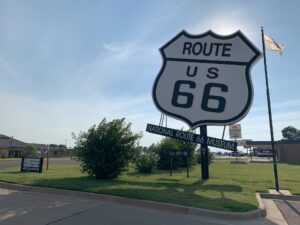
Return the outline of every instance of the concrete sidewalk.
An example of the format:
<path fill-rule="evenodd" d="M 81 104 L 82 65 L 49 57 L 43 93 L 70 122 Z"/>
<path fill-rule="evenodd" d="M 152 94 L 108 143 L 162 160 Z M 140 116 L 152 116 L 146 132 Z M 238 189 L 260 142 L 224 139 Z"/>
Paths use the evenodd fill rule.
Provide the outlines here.
<path fill-rule="evenodd" d="M 300 225 L 300 196 L 292 195 L 289 191 L 285 190 L 279 190 L 281 191 L 277 192 L 274 190 L 269 190 L 269 193 L 261 193 L 260 196 L 262 197 L 262 201 L 267 212 L 266 217 L 268 219 L 275 222 L 280 225 Z"/>
<path fill-rule="evenodd" d="M 148 209 L 110 202 L 73 197 L 67 197 L 58 195 L 28 191 L 14 191 L 6 189 L 0 189 L 0 225 L 46 225 L 50 224 L 59 225 L 87 225 L 104 224 L 115 225 L 120 224 L 141 225 L 139 224 L 148 225 L 152 224 L 159 225 L 180 225 L 184 224 L 189 225 L 272 225 L 277 224 L 263 217 L 250 220 L 241 220 L 219 219 L 213 217 L 199 216 L 195 216 L 177 213 L 167 212 L 162 212 L 158 210 Z"/>

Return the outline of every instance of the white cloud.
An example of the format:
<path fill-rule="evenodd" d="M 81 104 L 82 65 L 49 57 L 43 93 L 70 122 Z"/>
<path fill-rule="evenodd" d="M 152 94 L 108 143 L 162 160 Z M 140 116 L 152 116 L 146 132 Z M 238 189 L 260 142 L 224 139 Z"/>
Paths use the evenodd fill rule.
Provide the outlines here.
<path fill-rule="evenodd" d="M 68 139 L 68 144 L 72 143 L 70 136 L 71 132 L 77 133 L 81 130 L 85 131 L 91 126 L 100 122 L 101 119 L 105 117 L 109 120 L 113 119 L 126 117 L 128 122 L 132 122 L 134 126 L 134 130 L 137 132 L 144 130 L 146 126 L 146 120 L 152 122 L 153 112 L 153 108 L 149 108 L 148 105 L 152 104 L 150 96 L 126 96 L 122 98 L 117 98 L 106 96 L 100 99 L 98 103 L 92 102 L 81 102 L 69 100 L 58 100 L 43 102 L 37 99 L 28 97 L 1 94 L 0 99 L 2 103 L 0 114 L 0 125 L 2 128 L 1 133 L 15 137 L 15 138 L 30 142 L 45 143 L 64 143 L 65 139 Z"/>
<path fill-rule="evenodd" d="M 157 48 L 144 43 L 134 42 L 129 43 L 103 43 L 101 48 L 97 56 L 77 71 L 77 80 L 74 82 L 80 82 L 80 88 L 89 92 L 94 92 L 102 87 L 105 87 L 117 84 L 121 84 L 123 80 L 133 80 L 148 75 L 153 69 L 153 65 L 157 64 L 159 69 L 160 57 Z M 130 86 L 130 82 L 126 84 Z"/>
<path fill-rule="evenodd" d="M 186 29 L 193 34 L 195 34 L 202 33 L 208 30 L 212 30 L 218 34 L 225 35 L 231 34 L 239 30 L 240 30 L 250 38 L 254 37 L 254 33 L 255 28 L 254 27 L 248 19 L 248 16 L 245 15 L 245 11 L 241 9 L 232 10 L 226 11 L 227 10 L 223 8 L 221 12 L 215 12 L 210 16 L 209 16 L 197 23 L 193 24 L 192 24 Z"/>

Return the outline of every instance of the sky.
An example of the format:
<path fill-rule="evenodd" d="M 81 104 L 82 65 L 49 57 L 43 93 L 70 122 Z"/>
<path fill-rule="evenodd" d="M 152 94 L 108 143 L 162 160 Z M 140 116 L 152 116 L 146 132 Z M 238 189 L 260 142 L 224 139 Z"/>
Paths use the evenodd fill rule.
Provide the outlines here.
<path fill-rule="evenodd" d="M 100 122 L 104 118 L 110 120 L 125 117 L 127 122 L 131 122 L 133 132 L 143 132 L 143 137 L 140 141 L 141 145 L 148 146 L 159 141 L 163 137 L 145 132 L 146 123 L 159 124 L 160 114 L 153 103 L 151 94 L 153 83 L 162 65 L 162 58 L 158 49 L 183 29 L 192 34 L 201 34 L 210 29 L 219 34 L 225 35 L 240 30 L 262 51 L 261 30 L 262 25 L 266 34 L 285 46 L 283 54 L 268 51 L 266 55 L 268 70 L 275 140 L 282 139 L 281 130 L 290 125 L 300 129 L 300 46 L 299 42 L 300 30 L 299 1 L 257 0 L 243 1 L 155 0 L 151 1 L 127 0 L 90 1 L 64 0 L 43 1 L 35 0 L 0 0 L 0 133 L 29 143 L 60 144 L 75 145 L 71 133 L 77 134 Z M 247 116 L 240 121 L 243 139 L 262 140 L 270 140 L 270 134 L 263 61 L 262 59 L 250 70 L 254 89 L 253 104 Z M 208 126 L 208 136 L 222 138 L 223 126 Z M 188 128 L 185 123 L 168 117 L 168 126 L 175 129 Z M 225 139 L 229 138 L 228 129 L 226 129 Z"/>

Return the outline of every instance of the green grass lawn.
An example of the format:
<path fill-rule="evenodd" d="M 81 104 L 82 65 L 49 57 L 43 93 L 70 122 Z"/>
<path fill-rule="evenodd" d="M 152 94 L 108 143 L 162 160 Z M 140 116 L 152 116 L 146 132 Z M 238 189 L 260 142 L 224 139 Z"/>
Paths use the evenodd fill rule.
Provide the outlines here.
<path fill-rule="evenodd" d="M 200 179 L 201 173 L 200 166 L 195 166 L 190 173 L 190 178 L 186 178 L 186 174 L 184 169 L 172 172 L 174 176 L 170 177 L 168 171 L 154 171 L 154 173 L 147 175 L 140 174 L 131 169 L 125 174 L 116 179 L 108 180 L 97 180 L 81 173 L 79 165 L 75 164 L 51 164 L 49 170 L 43 170 L 43 173 L 21 173 L 18 168 L 0 169 L 0 180 L 15 183 L 68 189 L 99 193 L 141 199 L 185 205 L 222 211 L 237 211 L 235 212 L 248 211 L 258 207 L 255 196 L 255 192 L 267 192 L 268 188 L 274 188 L 273 167 L 272 163 L 260 163 L 232 164 L 227 160 L 216 160 L 210 167 L 210 178 L 207 182 Z M 279 178 L 280 189 L 289 189 L 293 194 L 300 194 L 300 165 L 278 164 Z"/>

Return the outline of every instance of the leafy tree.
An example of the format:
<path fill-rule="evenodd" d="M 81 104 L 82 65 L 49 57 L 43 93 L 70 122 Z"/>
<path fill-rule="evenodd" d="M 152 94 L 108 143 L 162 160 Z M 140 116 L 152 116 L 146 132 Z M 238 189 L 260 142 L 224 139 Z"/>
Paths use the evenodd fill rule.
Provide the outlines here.
<path fill-rule="evenodd" d="M 196 163 L 195 148 L 196 150 L 197 144 L 193 142 L 189 142 L 176 139 L 176 141 L 178 145 L 179 150 L 185 151 L 188 152 L 189 162 L 189 166 L 195 165 Z M 186 160 L 181 160 L 181 162 L 180 166 L 182 166 L 186 167 Z"/>
<path fill-rule="evenodd" d="M 159 157 L 157 164 L 158 168 L 163 169 L 169 169 L 170 165 L 170 160 L 169 151 L 172 150 L 179 150 L 178 147 L 178 146 L 174 139 L 167 137 L 165 138 L 163 138 L 155 147 L 155 151 L 156 153 Z M 178 168 L 180 163 L 179 159 L 175 158 L 174 159 L 172 163 L 173 169 L 174 169 Z"/>
<path fill-rule="evenodd" d="M 146 151 L 151 153 L 155 153 L 156 151 L 156 145 L 155 144 L 151 144 L 147 149 Z"/>
<path fill-rule="evenodd" d="M 60 152 L 61 152 L 62 155 L 64 155 L 68 154 L 68 148 L 65 146 L 67 145 L 61 144 L 58 146 Z"/>
<path fill-rule="evenodd" d="M 211 152 L 209 148 L 208 149 L 208 164 L 210 165 L 212 162 L 214 157 L 212 152 Z M 202 163 L 200 162 L 202 162 L 200 149 L 199 148 L 199 152 L 197 156 L 197 163 L 200 164 Z"/>
<path fill-rule="evenodd" d="M 156 164 L 157 159 L 157 155 L 155 154 L 154 149 L 153 150 L 154 145 L 152 145 L 148 148 L 139 146 L 137 149 L 137 150 L 134 162 L 136 170 L 142 173 L 151 173 L 153 170 Z"/>
<path fill-rule="evenodd" d="M 22 157 L 28 158 L 32 158 L 37 157 L 37 150 L 35 146 L 31 145 L 27 145 L 22 151 Z"/>
<path fill-rule="evenodd" d="M 121 173 L 127 169 L 129 161 L 133 156 L 136 148 L 137 142 L 141 137 L 141 134 L 134 134 L 131 130 L 131 123 L 127 124 L 125 122 L 125 118 L 121 119 L 115 119 L 108 123 L 105 118 L 100 122 L 98 126 L 94 125 L 87 132 L 80 132 L 78 136 L 72 134 L 75 141 L 76 158 L 81 162 L 82 171 L 94 176 L 98 179 L 104 179 L 117 177 Z"/>
<path fill-rule="evenodd" d="M 287 126 L 289 127 L 285 127 L 282 131 L 283 140 L 300 140 L 300 130 L 299 130 L 292 126 Z"/>
<path fill-rule="evenodd" d="M 64 156 L 68 155 L 68 150 L 66 146 L 66 145 L 61 144 L 59 145 L 58 146 L 58 156 Z"/>
<path fill-rule="evenodd" d="M 58 145 L 54 144 L 52 144 L 51 143 L 50 148 L 52 151 L 54 156 L 56 157 L 60 157 L 65 156 L 69 154 L 69 152 L 66 146 L 62 144 Z"/>
<path fill-rule="evenodd" d="M 162 139 L 160 143 L 158 143 L 155 147 L 155 151 L 159 157 L 158 162 L 158 167 L 161 169 L 169 169 L 170 165 L 170 160 L 169 151 L 173 150 L 183 150 L 188 152 L 189 162 L 189 166 L 196 163 L 194 155 L 195 149 L 197 145 L 197 144 L 176 139 L 167 137 Z M 182 166 L 186 166 L 186 161 L 178 157 L 174 157 L 172 163 L 172 165 L 173 169 L 177 169 L 177 168 Z"/>
<path fill-rule="evenodd" d="M 155 166 L 156 162 L 157 159 L 156 159 L 155 155 L 151 154 L 143 154 L 136 159 L 135 164 L 136 170 L 142 173 L 151 173 L 153 170 Z"/>

